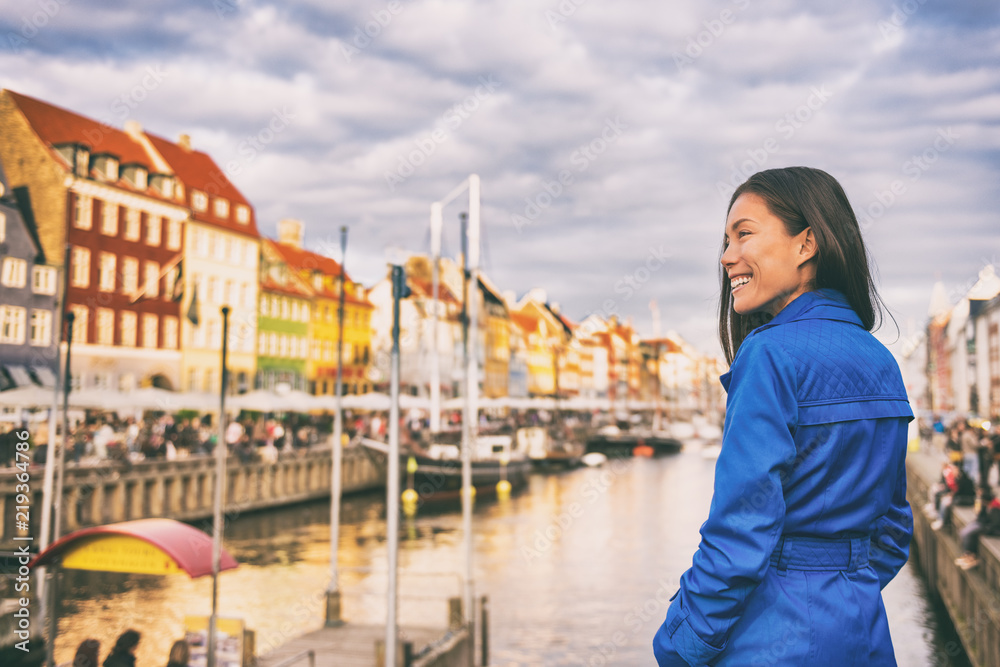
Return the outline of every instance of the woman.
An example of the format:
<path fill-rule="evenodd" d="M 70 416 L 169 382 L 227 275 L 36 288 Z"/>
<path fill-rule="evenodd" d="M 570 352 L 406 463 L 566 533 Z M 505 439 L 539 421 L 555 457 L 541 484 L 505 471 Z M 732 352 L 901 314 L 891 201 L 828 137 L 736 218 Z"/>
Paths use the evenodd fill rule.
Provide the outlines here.
<path fill-rule="evenodd" d="M 190 656 L 190 649 L 186 640 L 177 640 L 172 645 L 169 653 L 167 667 L 188 667 Z"/>
<path fill-rule="evenodd" d="M 905 496 L 906 427 L 912 415 L 898 368 L 889 351 L 871 335 L 880 301 L 874 287 L 858 222 L 840 185 L 822 170 L 797 167 L 759 172 L 738 188 L 731 199 L 724 237 L 720 335 L 731 370 L 720 378 L 728 393 L 722 452 L 717 462 L 713 500 L 691 568 L 683 574 L 665 620 L 654 639 L 654 653 L 660 667 L 691 665 L 871 665 L 896 665 L 880 591 L 907 560 L 913 518 Z"/>
<path fill-rule="evenodd" d="M 140 632 L 130 629 L 122 633 L 117 639 L 115 644 L 110 653 L 103 663 L 103 667 L 135 667 L 135 652 L 140 639 Z"/>

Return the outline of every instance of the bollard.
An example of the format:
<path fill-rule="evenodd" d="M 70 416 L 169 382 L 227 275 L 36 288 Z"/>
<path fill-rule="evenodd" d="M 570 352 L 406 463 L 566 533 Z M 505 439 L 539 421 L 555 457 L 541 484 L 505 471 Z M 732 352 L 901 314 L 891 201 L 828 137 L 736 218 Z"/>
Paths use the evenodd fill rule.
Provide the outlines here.
<path fill-rule="evenodd" d="M 399 667 L 411 667 L 413 658 L 413 647 L 412 642 L 405 642 L 399 641 L 397 644 L 397 652 L 396 659 L 393 664 Z M 376 666 L 381 667 L 385 664 L 385 640 L 380 639 L 375 641 Z"/>
<path fill-rule="evenodd" d="M 488 596 L 483 595 L 481 599 L 481 663 L 482 667 L 488 667 L 489 663 L 489 642 L 488 623 L 489 607 Z"/>
<path fill-rule="evenodd" d="M 450 630 L 457 630 L 462 628 L 465 624 L 462 607 L 462 599 L 458 597 L 452 597 L 448 599 L 449 605 L 449 622 L 448 626 Z"/>
<path fill-rule="evenodd" d="M 345 624 L 341 616 L 341 595 L 339 590 L 334 592 L 326 591 L 326 614 L 325 627 L 339 627 Z"/>

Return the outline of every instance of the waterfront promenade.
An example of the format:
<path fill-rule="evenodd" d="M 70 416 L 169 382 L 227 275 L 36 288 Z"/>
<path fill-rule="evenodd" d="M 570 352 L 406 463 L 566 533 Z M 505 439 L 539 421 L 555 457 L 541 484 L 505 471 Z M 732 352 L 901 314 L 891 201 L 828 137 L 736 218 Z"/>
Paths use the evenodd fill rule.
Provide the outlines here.
<path fill-rule="evenodd" d="M 172 461 L 152 460 L 129 464 L 109 461 L 93 466 L 67 466 L 63 494 L 64 519 L 61 534 L 81 528 L 129 520 L 163 517 L 189 522 L 212 517 L 216 461 L 210 456 L 195 456 Z M 224 505 L 228 515 L 329 497 L 332 473 L 330 448 L 314 448 L 283 456 L 274 463 L 262 462 L 243 463 L 233 456 L 228 463 Z M 361 447 L 349 447 L 344 450 L 342 473 L 344 493 L 350 493 L 384 487 L 385 467 L 379 455 Z M 16 490 L 15 469 L 0 472 L 0 550 L 12 548 Z M 42 507 L 41 469 L 33 469 L 33 478 L 38 482 L 32 485 L 34 507 Z"/>
<path fill-rule="evenodd" d="M 932 600 L 942 602 L 960 638 L 961 646 L 945 645 L 949 655 L 957 655 L 964 649 L 973 667 L 1000 667 L 1000 537 L 981 537 L 979 545 L 979 566 L 963 571 L 954 561 L 961 554 L 958 538 L 959 531 L 975 518 L 974 508 L 958 507 L 954 510 L 951 524 L 934 531 L 932 521 L 922 510 L 928 499 L 930 487 L 939 479 L 944 458 L 942 454 L 923 451 L 910 453 L 907 458 L 908 480 L 908 498 L 914 513 L 914 534 L 911 559 L 923 572 Z"/>

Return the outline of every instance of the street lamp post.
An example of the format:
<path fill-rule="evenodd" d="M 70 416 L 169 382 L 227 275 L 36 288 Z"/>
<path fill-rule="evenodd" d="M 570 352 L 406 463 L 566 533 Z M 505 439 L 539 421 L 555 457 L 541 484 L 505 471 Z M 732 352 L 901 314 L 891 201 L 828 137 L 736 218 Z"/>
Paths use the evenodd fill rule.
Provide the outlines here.
<path fill-rule="evenodd" d="M 343 350 L 345 302 L 347 227 L 342 225 L 340 232 L 341 257 L 339 291 L 337 360 L 335 384 L 335 415 L 332 449 L 331 494 L 330 573 L 330 579 L 327 592 L 326 627 L 336 627 L 343 624 L 341 617 L 341 596 L 339 588 L 338 573 L 339 532 L 342 478 L 342 435 L 343 431 L 342 384 Z"/>
<path fill-rule="evenodd" d="M 212 612 L 210 617 L 209 628 L 207 666 L 216 667 L 217 635 L 218 582 L 221 560 L 223 529 L 223 519 L 222 515 L 226 474 L 227 444 L 225 438 L 226 425 L 225 410 L 225 400 L 228 378 L 227 365 L 228 317 L 231 309 L 225 305 L 221 309 L 223 322 L 222 331 L 219 416 L 218 433 L 215 450 L 216 468 L 214 495 L 212 572 Z"/>

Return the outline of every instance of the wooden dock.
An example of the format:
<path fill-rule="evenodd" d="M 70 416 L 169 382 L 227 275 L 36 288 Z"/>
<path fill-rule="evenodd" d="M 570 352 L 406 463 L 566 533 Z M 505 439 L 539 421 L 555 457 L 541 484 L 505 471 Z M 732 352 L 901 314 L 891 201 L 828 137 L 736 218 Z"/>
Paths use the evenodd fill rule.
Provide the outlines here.
<path fill-rule="evenodd" d="M 310 661 L 302 653 L 312 650 L 315 654 L 315 667 L 382 667 L 383 663 L 378 661 L 378 645 L 385 640 L 385 626 L 348 624 L 334 628 L 322 628 L 291 641 L 257 658 L 257 667 L 275 667 L 283 664 L 287 667 L 309 667 Z M 467 667 L 472 664 L 472 642 L 469 630 L 464 627 L 454 630 L 427 628 L 401 627 L 399 633 L 400 656 L 404 643 L 411 643 L 414 659 L 408 664 L 414 667 Z M 296 656 L 302 657 L 289 665 L 288 661 Z M 399 665 L 405 664 L 401 656 Z"/>

